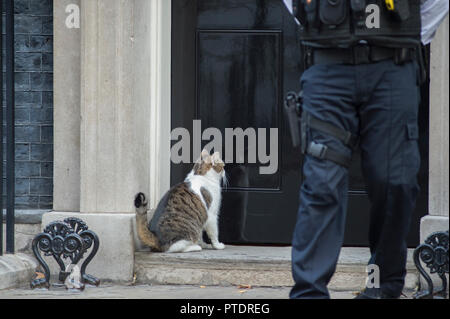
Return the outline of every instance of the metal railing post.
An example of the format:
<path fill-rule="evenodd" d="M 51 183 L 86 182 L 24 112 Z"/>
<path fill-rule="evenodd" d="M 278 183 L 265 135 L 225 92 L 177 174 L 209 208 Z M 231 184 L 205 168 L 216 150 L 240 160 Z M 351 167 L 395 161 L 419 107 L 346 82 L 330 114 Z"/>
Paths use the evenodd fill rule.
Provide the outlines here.
<path fill-rule="evenodd" d="M 1 86 L 0 95 L 0 121 L 1 125 L 0 136 L 0 140 L 2 141 L 2 145 L 0 148 L 0 157 L 1 161 L 0 174 L 0 213 L 1 211 L 0 218 L 0 257 L 3 253 L 3 53 L 0 56 L 0 67 L 2 71 L 2 75 L 0 78 L 0 88 Z M 3 1 L 0 1 L 0 47 L 3 48 Z"/>
<path fill-rule="evenodd" d="M 6 133 L 7 140 L 6 151 L 6 208 L 7 212 L 6 217 L 6 253 L 14 253 L 14 235 L 15 213 L 14 209 L 15 203 L 15 131 L 15 74 L 14 59 L 15 55 L 14 38 L 14 0 L 6 0 L 6 5 L 5 9 L 6 15 L 6 73 Z"/>

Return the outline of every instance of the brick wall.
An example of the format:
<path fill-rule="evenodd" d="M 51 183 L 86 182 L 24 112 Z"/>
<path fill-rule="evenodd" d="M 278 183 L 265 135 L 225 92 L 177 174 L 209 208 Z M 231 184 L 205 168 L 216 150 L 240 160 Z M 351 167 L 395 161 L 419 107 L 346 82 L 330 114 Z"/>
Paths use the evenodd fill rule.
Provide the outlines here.
<path fill-rule="evenodd" d="M 16 52 L 15 63 L 15 80 L 16 90 L 15 99 L 16 103 L 15 116 L 16 128 L 15 132 L 16 154 L 16 209 L 52 209 L 53 177 L 53 54 L 53 0 L 15 0 L 15 48 Z"/>

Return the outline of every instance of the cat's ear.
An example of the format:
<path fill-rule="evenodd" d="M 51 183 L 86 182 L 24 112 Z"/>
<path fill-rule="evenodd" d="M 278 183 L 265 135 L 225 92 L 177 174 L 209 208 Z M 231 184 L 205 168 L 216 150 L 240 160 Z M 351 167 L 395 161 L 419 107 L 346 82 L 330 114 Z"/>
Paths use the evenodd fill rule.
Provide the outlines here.
<path fill-rule="evenodd" d="M 205 148 L 201 153 L 199 158 L 197 159 L 195 163 L 201 163 L 205 161 L 210 157 L 209 153 Z"/>
<path fill-rule="evenodd" d="M 225 166 L 225 164 L 220 156 L 220 153 L 219 152 L 215 152 L 211 157 L 213 165 L 215 166 L 216 165 Z"/>
<path fill-rule="evenodd" d="M 204 149 L 203 149 L 201 153 L 201 158 L 204 159 L 210 156 L 210 154 L 208 150 Z"/>
<path fill-rule="evenodd" d="M 212 156 L 212 160 L 213 164 L 216 163 L 214 164 L 222 163 L 221 157 L 219 152 L 215 152 Z"/>
<path fill-rule="evenodd" d="M 208 150 L 204 149 L 203 150 L 201 154 L 201 160 L 206 163 L 211 163 L 212 159 Z"/>

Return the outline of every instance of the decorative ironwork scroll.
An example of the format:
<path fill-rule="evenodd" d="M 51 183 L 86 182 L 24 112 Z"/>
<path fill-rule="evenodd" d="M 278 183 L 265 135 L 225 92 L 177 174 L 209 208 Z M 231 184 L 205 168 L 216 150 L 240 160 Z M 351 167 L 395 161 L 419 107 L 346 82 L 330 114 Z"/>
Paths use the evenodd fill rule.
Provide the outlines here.
<path fill-rule="evenodd" d="M 417 247 L 414 252 L 414 262 L 419 272 L 424 278 L 427 284 L 427 289 L 421 289 L 419 282 L 419 291 L 415 294 L 414 298 L 421 299 L 431 299 L 435 296 L 439 296 L 445 298 L 447 297 L 447 285 L 448 285 L 446 276 L 449 272 L 449 231 L 444 232 L 436 232 L 431 234 L 425 241 L 425 242 Z M 442 285 L 440 289 L 434 292 L 433 282 L 430 276 L 423 267 L 421 262 L 423 262 L 429 270 L 429 274 L 437 274 L 442 281 Z"/>
<path fill-rule="evenodd" d="M 44 270 L 44 278 L 36 279 L 31 282 L 31 288 L 44 287 L 49 288 L 50 284 L 50 269 L 41 254 L 42 251 L 45 256 L 52 256 L 58 264 L 60 268 L 59 277 L 59 282 L 63 282 L 71 273 L 66 271 L 67 268 L 64 260 L 69 259 L 71 264 L 76 265 L 83 257 L 86 252 L 91 248 L 90 253 L 81 265 L 81 279 L 83 283 L 99 286 L 100 281 L 95 277 L 85 273 L 87 267 L 97 252 L 99 247 L 99 237 L 91 230 L 89 230 L 85 222 L 77 218 L 71 217 L 61 221 L 56 221 L 47 225 L 42 233 L 38 234 L 34 239 L 32 243 L 32 249 L 35 256 Z"/>
<path fill-rule="evenodd" d="M 92 249 L 82 264 L 81 269 L 81 275 L 84 283 L 87 283 L 93 285 L 98 286 L 100 282 L 97 278 L 91 275 L 85 273 L 87 266 L 95 256 L 98 250 L 99 246 L 99 239 L 95 232 L 89 230 L 85 222 L 77 218 L 71 217 L 64 220 L 64 222 L 68 223 L 74 229 L 75 233 L 79 235 L 82 238 L 84 246 L 83 254 L 90 248 L 92 247 Z"/>

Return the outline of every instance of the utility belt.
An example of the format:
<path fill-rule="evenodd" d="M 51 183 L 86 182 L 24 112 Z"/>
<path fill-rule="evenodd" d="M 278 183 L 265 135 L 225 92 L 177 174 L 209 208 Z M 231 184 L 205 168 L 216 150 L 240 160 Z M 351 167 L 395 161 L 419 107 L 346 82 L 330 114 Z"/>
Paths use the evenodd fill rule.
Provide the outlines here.
<path fill-rule="evenodd" d="M 304 47 L 305 57 L 305 69 L 316 64 L 341 64 L 356 65 L 374 63 L 385 60 L 392 59 L 394 63 L 400 65 L 413 60 L 416 59 L 416 50 L 411 48 L 392 48 L 372 46 L 365 44 L 361 44 L 348 48 L 315 48 L 307 46 Z"/>
<path fill-rule="evenodd" d="M 317 158 L 331 161 L 347 168 L 351 165 L 351 156 L 339 151 L 333 149 L 323 144 L 312 141 L 309 136 L 311 129 L 322 132 L 328 136 L 331 136 L 339 140 L 345 145 L 352 149 L 356 148 L 358 141 L 358 137 L 350 132 L 334 125 L 316 118 L 302 110 L 302 91 L 298 94 L 293 92 L 288 92 L 285 102 L 285 107 L 288 124 L 291 134 L 292 142 L 294 147 L 300 146 L 302 154 L 307 154 Z"/>

